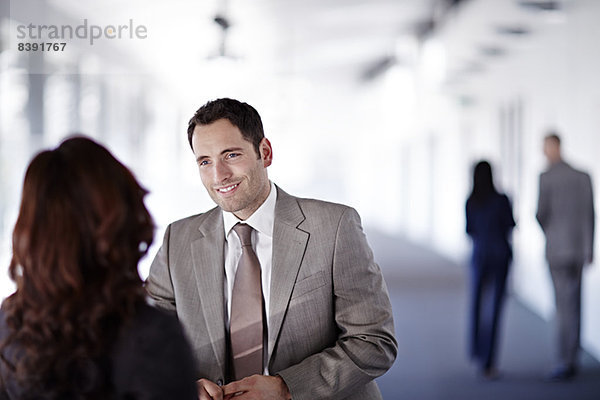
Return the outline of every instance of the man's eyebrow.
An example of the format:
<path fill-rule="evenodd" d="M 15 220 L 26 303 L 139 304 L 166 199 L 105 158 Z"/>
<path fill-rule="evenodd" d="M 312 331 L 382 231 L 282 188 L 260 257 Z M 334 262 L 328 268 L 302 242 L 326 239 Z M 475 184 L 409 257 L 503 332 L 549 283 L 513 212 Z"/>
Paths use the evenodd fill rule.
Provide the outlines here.
<path fill-rule="evenodd" d="M 222 155 L 231 152 L 236 152 L 241 151 L 244 149 L 240 147 L 233 147 L 235 148 L 230 148 L 226 149 L 221 152 Z"/>
<path fill-rule="evenodd" d="M 243 151 L 243 148 L 241 147 L 232 147 L 234 148 L 229 148 L 222 150 L 220 154 L 222 155 L 227 153 L 234 152 Z M 198 162 L 204 159 L 209 158 L 209 156 L 205 155 L 201 155 L 197 157 L 196 160 Z"/>

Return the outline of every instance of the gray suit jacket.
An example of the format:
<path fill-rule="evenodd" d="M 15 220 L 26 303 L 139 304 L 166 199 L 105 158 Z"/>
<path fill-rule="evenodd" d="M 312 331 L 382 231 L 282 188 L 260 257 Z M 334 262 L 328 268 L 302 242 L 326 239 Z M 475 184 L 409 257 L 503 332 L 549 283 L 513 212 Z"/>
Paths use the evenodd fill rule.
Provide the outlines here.
<path fill-rule="evenodd" d="M 309 399 L 381 399 L 379 390 L 373 380 L 391 367 L 397 352 L 390 301 L 381 272 L 368 245 L 356 211 L 346 206 L 314 200 L 292 197 L 277 187 L 278 195 L 275 210 L 268 347 L 271 355 L 268 364 L 270 373 L 280 375 L 288 386 L 294 400 Z M 159 306 L 176 312 L 190 339 L 199 368 L 198 376 L 219 383 L 226 379 L 227 367 L 224 286 L 224 229 L 221 209 L 217 207 L 205 213 L 175 222 L 167 228 L 163 244 L 152 265 L 146 285 L 149 294 Z"/>
<path fill-rule="evenodd" d="M 590 176 L 586 173 L 574 169 L 565 162 L 561 161 L 552 165 L 548 170 L 540 175 L 538 208 L 536 217 L 546 235 L 546 257 L 551 264 L 555 262 L 573 261 L 582 264 L 592 259 L 593 255 L 594 223 L 594 215 L 593 192 Z"/>

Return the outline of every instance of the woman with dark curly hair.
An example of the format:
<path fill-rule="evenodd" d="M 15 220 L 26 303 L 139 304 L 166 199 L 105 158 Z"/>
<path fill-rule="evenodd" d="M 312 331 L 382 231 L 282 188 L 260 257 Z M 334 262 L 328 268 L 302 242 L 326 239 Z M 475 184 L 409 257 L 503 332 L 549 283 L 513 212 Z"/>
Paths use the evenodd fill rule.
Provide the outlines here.
<path fill-rule="evenodd" d="M 147 192 L 138 184 L 132 173 L 99 144 L 82 136 L 65 140 L 57 149 L 41 152 L 33 159 L 26 172 L 19 215 L 13 233 L 13 254 L 9 269 L 10 276 L 16 282 L 16 292 L 4 301 L 0 313 L 0 398 L 13 399 L 196 399 L 194 366 L 190 348 L 176 319 L 147 305 L 137 265 L 153 240 L 154 223 L 142 200 Z"/>

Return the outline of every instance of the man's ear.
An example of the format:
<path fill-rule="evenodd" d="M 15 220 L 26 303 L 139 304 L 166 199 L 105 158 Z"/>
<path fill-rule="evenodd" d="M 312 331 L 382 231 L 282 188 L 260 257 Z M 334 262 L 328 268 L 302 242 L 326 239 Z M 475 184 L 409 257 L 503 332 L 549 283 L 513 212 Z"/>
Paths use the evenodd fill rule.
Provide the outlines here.
<path fill-rule="evenodd" d="M 270 142 L 267 138 L 263 138 L 260 143 L 259 146 L 261 160 L 263 160 L 263 165 L 265 168 L 270 166 L 271 165 L 273 156 L 272 147 Z"/>

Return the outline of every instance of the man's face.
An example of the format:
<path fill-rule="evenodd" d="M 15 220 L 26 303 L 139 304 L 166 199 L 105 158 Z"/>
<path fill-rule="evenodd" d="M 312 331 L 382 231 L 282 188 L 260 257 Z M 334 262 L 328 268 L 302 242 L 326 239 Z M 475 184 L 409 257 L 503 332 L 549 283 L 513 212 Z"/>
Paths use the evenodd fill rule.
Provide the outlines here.
<path fill-rule="evenodd" d="M 202 182 L 214 202 L 224 210 L 234 213 L 240 220 L 245 220 L 254 213 L 267 198 L 270 190 L 270 183 L 268 178 L 267 169 L 272 160 L 272 150 L 269 142 L 265 137 L 260 144 L 260 155 L 257 155 L 252 143 L 244 139 L 239 129 L 226 119 L 220 119 L 208 125 L 197 125 L 194 130 L 192 139 L 193 149 L 199 169 Z"/>
<path fill-rule="evenodd" d="M 544 142 L 543 151 L 547 159 L 550 163 L 554 163 L 560 159 L 560 148 L 559 144 L 555 141 L 551 139 L 545 139 Z"/>

